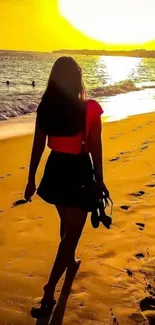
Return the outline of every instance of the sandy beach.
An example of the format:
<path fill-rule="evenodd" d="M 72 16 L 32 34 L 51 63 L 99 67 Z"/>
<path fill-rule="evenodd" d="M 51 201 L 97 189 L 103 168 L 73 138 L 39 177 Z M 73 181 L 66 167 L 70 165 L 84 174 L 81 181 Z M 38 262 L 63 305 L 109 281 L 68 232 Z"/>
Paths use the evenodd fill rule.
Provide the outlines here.
<path fill-rule="evenodd" d="M 138 324 L 155 324 L 155 312 L 146 310 L 142 313 L 140 309 L 140 301 L 151 294 L 155 295 L 155 241 L 154 237 L 155 185 L 155 113 L 138 115 L 119 122 L 105 123 L 103 127 L 104 159 L 105 179 L 114 201 L 113 226 L 111 230 L 107 230 L 101 226 L 97 230 L 92 228 L 89 217 L 78 249 L 77 255 L 81 257 L 82 263 L 72 289 L 64 319 L 64 325 L 76 325 L 81 324 L 85 325 Z M 42 287 L 47 280 L 56 252 L 59 239 L 59 219 L 54 207 L 46 204 L 35 195 L 31 203 L 12 208 L 13 202 L 22 198 L 27 178 L 32 138 L 32 134 L 0 139 L 0 256 L 0 325 L 32 325 L 36 323 L 29 315 L 29 311 L 36 298 L 42 296 Z M 37 174 L 37 182 L 39 182 L 49 150 L 47 149 L 43 156 L 41 164 Z M 60 293 L 61 282 L 57 290 L 57 297 Z"/>

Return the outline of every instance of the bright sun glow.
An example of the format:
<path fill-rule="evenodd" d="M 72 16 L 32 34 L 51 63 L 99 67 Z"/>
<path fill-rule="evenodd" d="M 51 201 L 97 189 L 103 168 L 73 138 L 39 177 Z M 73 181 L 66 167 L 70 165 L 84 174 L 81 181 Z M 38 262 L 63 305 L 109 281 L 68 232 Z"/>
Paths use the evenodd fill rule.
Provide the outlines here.
<path fill-rule="evenodd" d="M 154 17 L 155 13 L 155 0 L 59 0 L 59 6 L 61 14 L 76 28 L 88 36 L 95 39 L 106 43 L 119 44 L 140 44 L 150 40 L 155 39 L 155 21 Z"/>
<path fill-rule="evenodd" d="M 136 76 L 137 72 L 136 72 L 141 60 L 140 58 L 136 58 L 118 57 L 112 57 L 106 56 L 108 57 L 102 57 L 102 55 L 99 59 L 99 66 L 104 65 L 106 72 L 107 70 L 107 75 L 109 76 L 109 80 L 110 84 L 114 84 L 117 82 L 119 82 L 127 79 L 132 77 L 133 75 Z"/>

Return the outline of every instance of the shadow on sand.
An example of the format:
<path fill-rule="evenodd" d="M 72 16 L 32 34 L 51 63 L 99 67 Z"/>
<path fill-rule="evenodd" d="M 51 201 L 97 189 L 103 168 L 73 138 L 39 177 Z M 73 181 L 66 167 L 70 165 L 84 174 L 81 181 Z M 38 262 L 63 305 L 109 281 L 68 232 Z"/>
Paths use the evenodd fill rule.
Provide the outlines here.
<path fill-rule="evenodd" d="M 154 296 L 149 296 L 143 299 L 140 303 L 140 307 L 141 311 L 146 313 L 147 311 L 146 319 L 147 317 L 148 323 L 150 325 L 155 325 L 155 296 L 153 295 Z"/>
<path fill-rule="evenodd" d="M 67 269 L 65 278 L 64 282 L 60 295 L 59 299 L 55 307 L 54 308 L 51 316 L 45 319 L 39 320 L 36 323 L 36 325 L 62 325 L 67 303 L 75 277 L 80 265 L 80 260 L 74 267 L 70 267 Z"/>

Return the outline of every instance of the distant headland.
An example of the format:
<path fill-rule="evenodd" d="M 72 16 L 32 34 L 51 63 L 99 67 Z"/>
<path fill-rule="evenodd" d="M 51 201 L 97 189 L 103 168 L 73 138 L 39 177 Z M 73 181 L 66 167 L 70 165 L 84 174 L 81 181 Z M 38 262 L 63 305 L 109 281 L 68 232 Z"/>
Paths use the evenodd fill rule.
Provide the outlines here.
<path fill-rule="evenodd" d="M 97 50 L 92 50 L 84 49 L 78 50 L 60 49 L 62 50 L 58 50 L 51 52 L 53 53 L 70 54 L 90 55 L 107 56 L 121 56 L 132 57 L 149 58 L 155 58 L 155 50 L 147 51 L 149 50 L 139 49 L 141 50 L 121 51 L 115 51 Z"/>

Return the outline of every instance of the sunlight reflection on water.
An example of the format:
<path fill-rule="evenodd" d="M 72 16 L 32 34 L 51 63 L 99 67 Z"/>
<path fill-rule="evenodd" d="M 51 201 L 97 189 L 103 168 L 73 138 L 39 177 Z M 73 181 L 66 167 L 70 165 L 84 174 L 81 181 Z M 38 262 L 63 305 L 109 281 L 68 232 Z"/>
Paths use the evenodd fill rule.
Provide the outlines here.
<path fill-rule="evenodd" d="M 109 77 L 109 83 L 112 84 L 116 83 L 117 82 L 135 77 L 135 78 L 138 77 L 138 73 L 137 70 L 139 66 L 141 60 L 140 58 L 122 57 L 113 57 L 109 56 L 105 57 L 101 56 L 99 59 L 99 63 L 98 67 L 102 66 L 103 65 L 105 67 L 107 74 Z"/>

